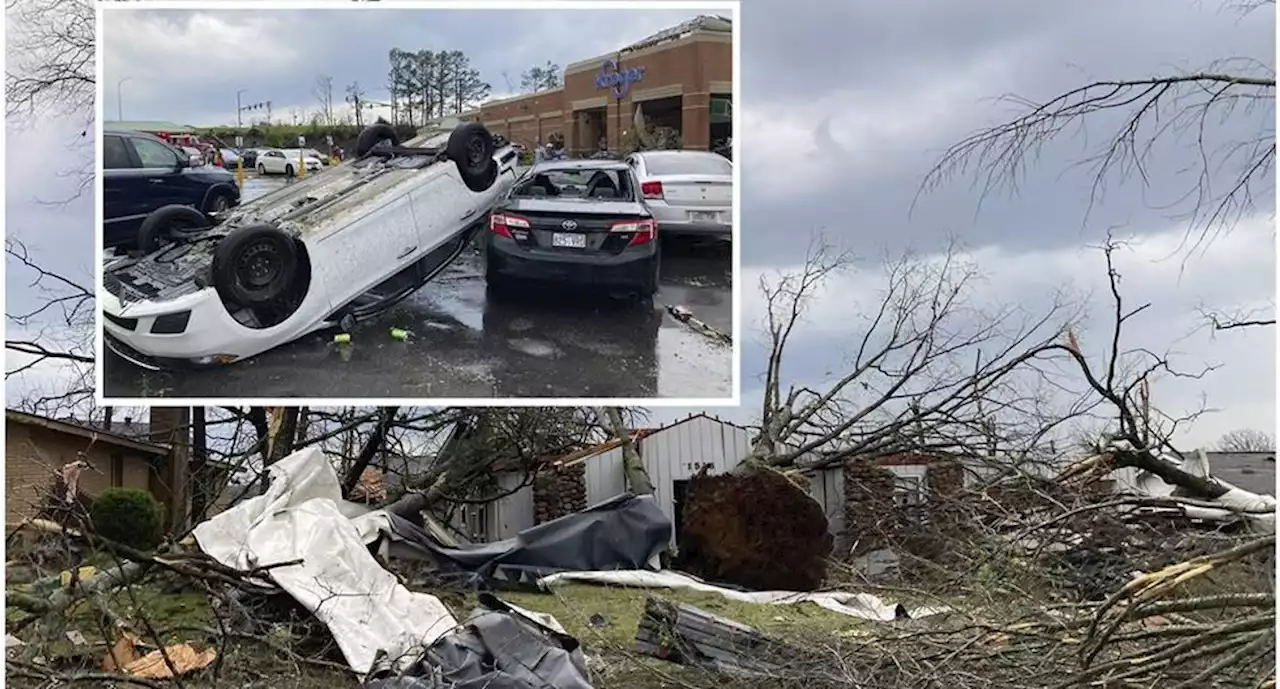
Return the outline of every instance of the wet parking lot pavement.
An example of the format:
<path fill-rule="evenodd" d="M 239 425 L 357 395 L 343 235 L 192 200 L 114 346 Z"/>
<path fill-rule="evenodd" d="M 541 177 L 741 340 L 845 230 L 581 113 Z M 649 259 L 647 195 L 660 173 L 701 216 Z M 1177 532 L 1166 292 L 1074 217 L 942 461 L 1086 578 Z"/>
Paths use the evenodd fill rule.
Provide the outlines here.
<path fill-rule="evenodd" d="M 531 287 L 518 295 L 493 296 L 486 289 L 482 252 L 469 250 L 428 284 L 389 311 L 354 328 L 349 345 L 334 344 L 333 331 L 323 331 L 230 366 L 200 371 L 160 372 L 142 370 L 109 353 L 105 358 L 104 393 L 111 398 L 163 397 L 240 398 L 386 398 L 598 397 L 729 398 L 732 394 L 733 368 L 732 348 L 712 340 L 669 315 L 664 306 L 684 306 L 697 318 L 724 333 L 732 333 L 731 245 L 666 238 L 663 244 L 661 286 L 652 306 L 613 301 L 586 291 Z M 248 179 L 245 190 L 247 199 L 280 185 L 282 181 Z M 412 333 L 404 342 L 391 337 L 393 327 Z"/>

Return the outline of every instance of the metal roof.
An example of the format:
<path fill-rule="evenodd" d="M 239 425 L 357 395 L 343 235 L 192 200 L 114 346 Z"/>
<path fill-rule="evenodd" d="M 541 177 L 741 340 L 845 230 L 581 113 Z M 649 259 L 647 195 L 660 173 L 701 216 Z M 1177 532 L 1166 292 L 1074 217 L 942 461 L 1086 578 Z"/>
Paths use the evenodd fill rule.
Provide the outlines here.
<path fill-rule="evenodd" d="M 700 15 L 675 26 L 663 30 L 625 47 L 618 51 L 623 53 L 642 49 L 659 44 L 674 41 L 698 31 L 714 32 L 731 34 L 733 30 L 732 20 L 726 17 L 717 15 Z"/>

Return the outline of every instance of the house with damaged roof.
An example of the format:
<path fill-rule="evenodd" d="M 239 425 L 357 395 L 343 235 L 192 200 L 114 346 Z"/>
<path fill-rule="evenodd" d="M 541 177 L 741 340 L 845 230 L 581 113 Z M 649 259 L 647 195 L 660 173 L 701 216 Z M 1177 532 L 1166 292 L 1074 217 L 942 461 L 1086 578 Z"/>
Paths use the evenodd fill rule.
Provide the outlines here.
<path fill-rule="evenodd" d="M 500 472 L 495 476 L 497 500 L 465 506 L 453 524 L 472 540 L 488 542 L 512 538 L 522 530 L 604 501 L 626 491 L 621 441 L 613 439 L 544 461 L 533 476 L 519 471 Z M 922 510 L 936 492 L 954 490 L 965 482 L 965 472 L 951 458 L 903 453 L 869 459 L 853 459 L 828 468 L 803 469 L 822 459 L 816 455 L 801 458 L 798 465 L 809 484 L 810 493 L 825 511 L 838 550 L 859 539 L 857 526 L 873 514 L 880 518 L 889 512 L 907 515 Z M 682 525 L 681 512 L 692 479 L 702 471 L 717 475 L 733 470 L 750 451 L 756 430 L 702 412 L 663 426 L 632 430 L 631 440 L 654 486 L 654 498 L 675 527 L 673 538 L 678 539 Z"/>

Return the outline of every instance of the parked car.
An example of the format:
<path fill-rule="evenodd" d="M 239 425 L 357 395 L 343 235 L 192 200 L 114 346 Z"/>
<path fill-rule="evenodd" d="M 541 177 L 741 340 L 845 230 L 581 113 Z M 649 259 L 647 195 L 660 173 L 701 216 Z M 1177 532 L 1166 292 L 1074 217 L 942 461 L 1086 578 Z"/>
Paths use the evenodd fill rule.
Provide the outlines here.
<path fill-rule="evenodd" d="M 180 150 L 186 155 L 189 162 L 192 167 L 197 167 L 205 165 L 205 154 L 197 148 L 188 146 L 181 146 Z"/>
<path fill-rule="evenodd" d="M 328 165 L 330 157 L 327 155 L 322 153 L 316 149 L 309 148 L 307 149 L 303 149 L 305 155 L 316 159 L 322 163 L 322 165 Z"/>
<path fill-rule="evenodd" d="M 235 149 L 224 148 L 220 150 L 223 161 L 223 166 L 230 170 L 234 170 L 241 159 L 240 155 Z"/>
<path fill-rule="evenodd" d="M 245 169 L 250 170 L 255 168 L 258 155 L 264 149 L 250 148 L 248 149 L 242 149 L 240 152 L 241 161 Z"/>
<path fill-rule="evenodd" d="M 733 162 L 716 153 L 697 151 L 662 150 L 633 153 L 625 158 L 638 179 L 643 199 L 663 234 L 684 234 L 732 237 L 732 182 Z"/>
<path fill-rule="evenodd" d="M 486 276 L 489 286 L 500 289 L 525 280 L 590 285 L 645 298 L 657 292 L 659 269 L 659 236 L 653 217 L 641 200 L 636 179 L 630 167 L 622 161 L 556 160 L 540 162 L 528 170 L 515 184 L 507 199 L 492 212 L 486 242 Z"/>
<path fill-rule="evenodd" d="M 301 151 L 297 149 L 270 149 L 260 153 L 256 159 L 256 167 L 260 175 L 275 174 L 283 174 L 291 177 L 297 173 Z M 306 171 L 319 171 L 323 165 L 319 159 L 308 156 L 305 160 Z"/>
<path fill-rule="evenodd" d="M 136 247 L 139 234 L 147 217 L 159 208 L 175 205 L 190 206 L 205 215 L 224 212 L 240 203 L 240 193 L 233 174 L 221 168 L 193 165 L 189 156 L 183 151 L 150 134 L 123 130 L 106 130 L 103 135 L 103 239 L 104 247 L 128 250 Z"/>
<path fill-rule="evenodd" d="M 104 265 L 104 292 L 99 298 L 104 318 L 104 342 L 114 352 L 140 366 L 153 369 L 226 364 L 245 359 L 318 330 L 335 326 L 350 330 L 359 321 L 381 313 L 428 282 L 466 248 L 515 179 L 515 153 L 509 147 L 495 148 L 493 136 L 481 125 L 473 122 L 443 134 L 420 136 L 401 145 L 392 127 L 380 124 L 366 128 L 359 137 L 355 159 L 324 174 L 306 177 L 236 208 L 215 225 L 189 229 L 202 218 L 181 207 L 162 207 L 147 219 L 154 231 L 148 254 Z"/>

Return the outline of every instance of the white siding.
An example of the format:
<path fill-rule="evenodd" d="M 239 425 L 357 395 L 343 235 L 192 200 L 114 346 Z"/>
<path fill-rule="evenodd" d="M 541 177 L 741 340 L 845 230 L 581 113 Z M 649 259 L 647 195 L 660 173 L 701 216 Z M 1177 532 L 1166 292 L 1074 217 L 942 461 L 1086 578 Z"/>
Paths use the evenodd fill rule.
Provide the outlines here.
<path fill-rule="evenodd" d="M 489 504 L 486 528 L 486 540 L 490 542 L 514 537 L 519 532 L 534 525 L 534 514 L 532 485 L 524 487 Z M 521 482 L 524 476 L 518 473 L 507 473 L 497 476 L 500 491 L 504 493 L 510 491 Z"/>
<path fill-rule="evenodd" d="M 586 501 L 589 506 L 600 503 L 626 491 L 625 480 L 622 465 L 622 449 L 618 447 L 584 459 L 585 469 Z"/>
<path fill-rule="evenodd" d="M 812 496 L 822 507 L 827 518 L 830 532 L 839 539 L 844 529 L 845 512 L 844 507 L 844 485 L 843 468 L 838 466 L 833 468 L 814 471 L 809 476 Z"/>
<path fill-rule="evenodd" d="M 751 435 L 750 431 L 705 417 L 698 417 L 655 432 L 641 439 L 640 444 L 641 456 L 655 488 L 655 498 L 666 516 L 674 521 L 674 481 L 689 480 L 707 465 L 711 474 L 725 473 L 732 470 L 749 451 Z"/>

